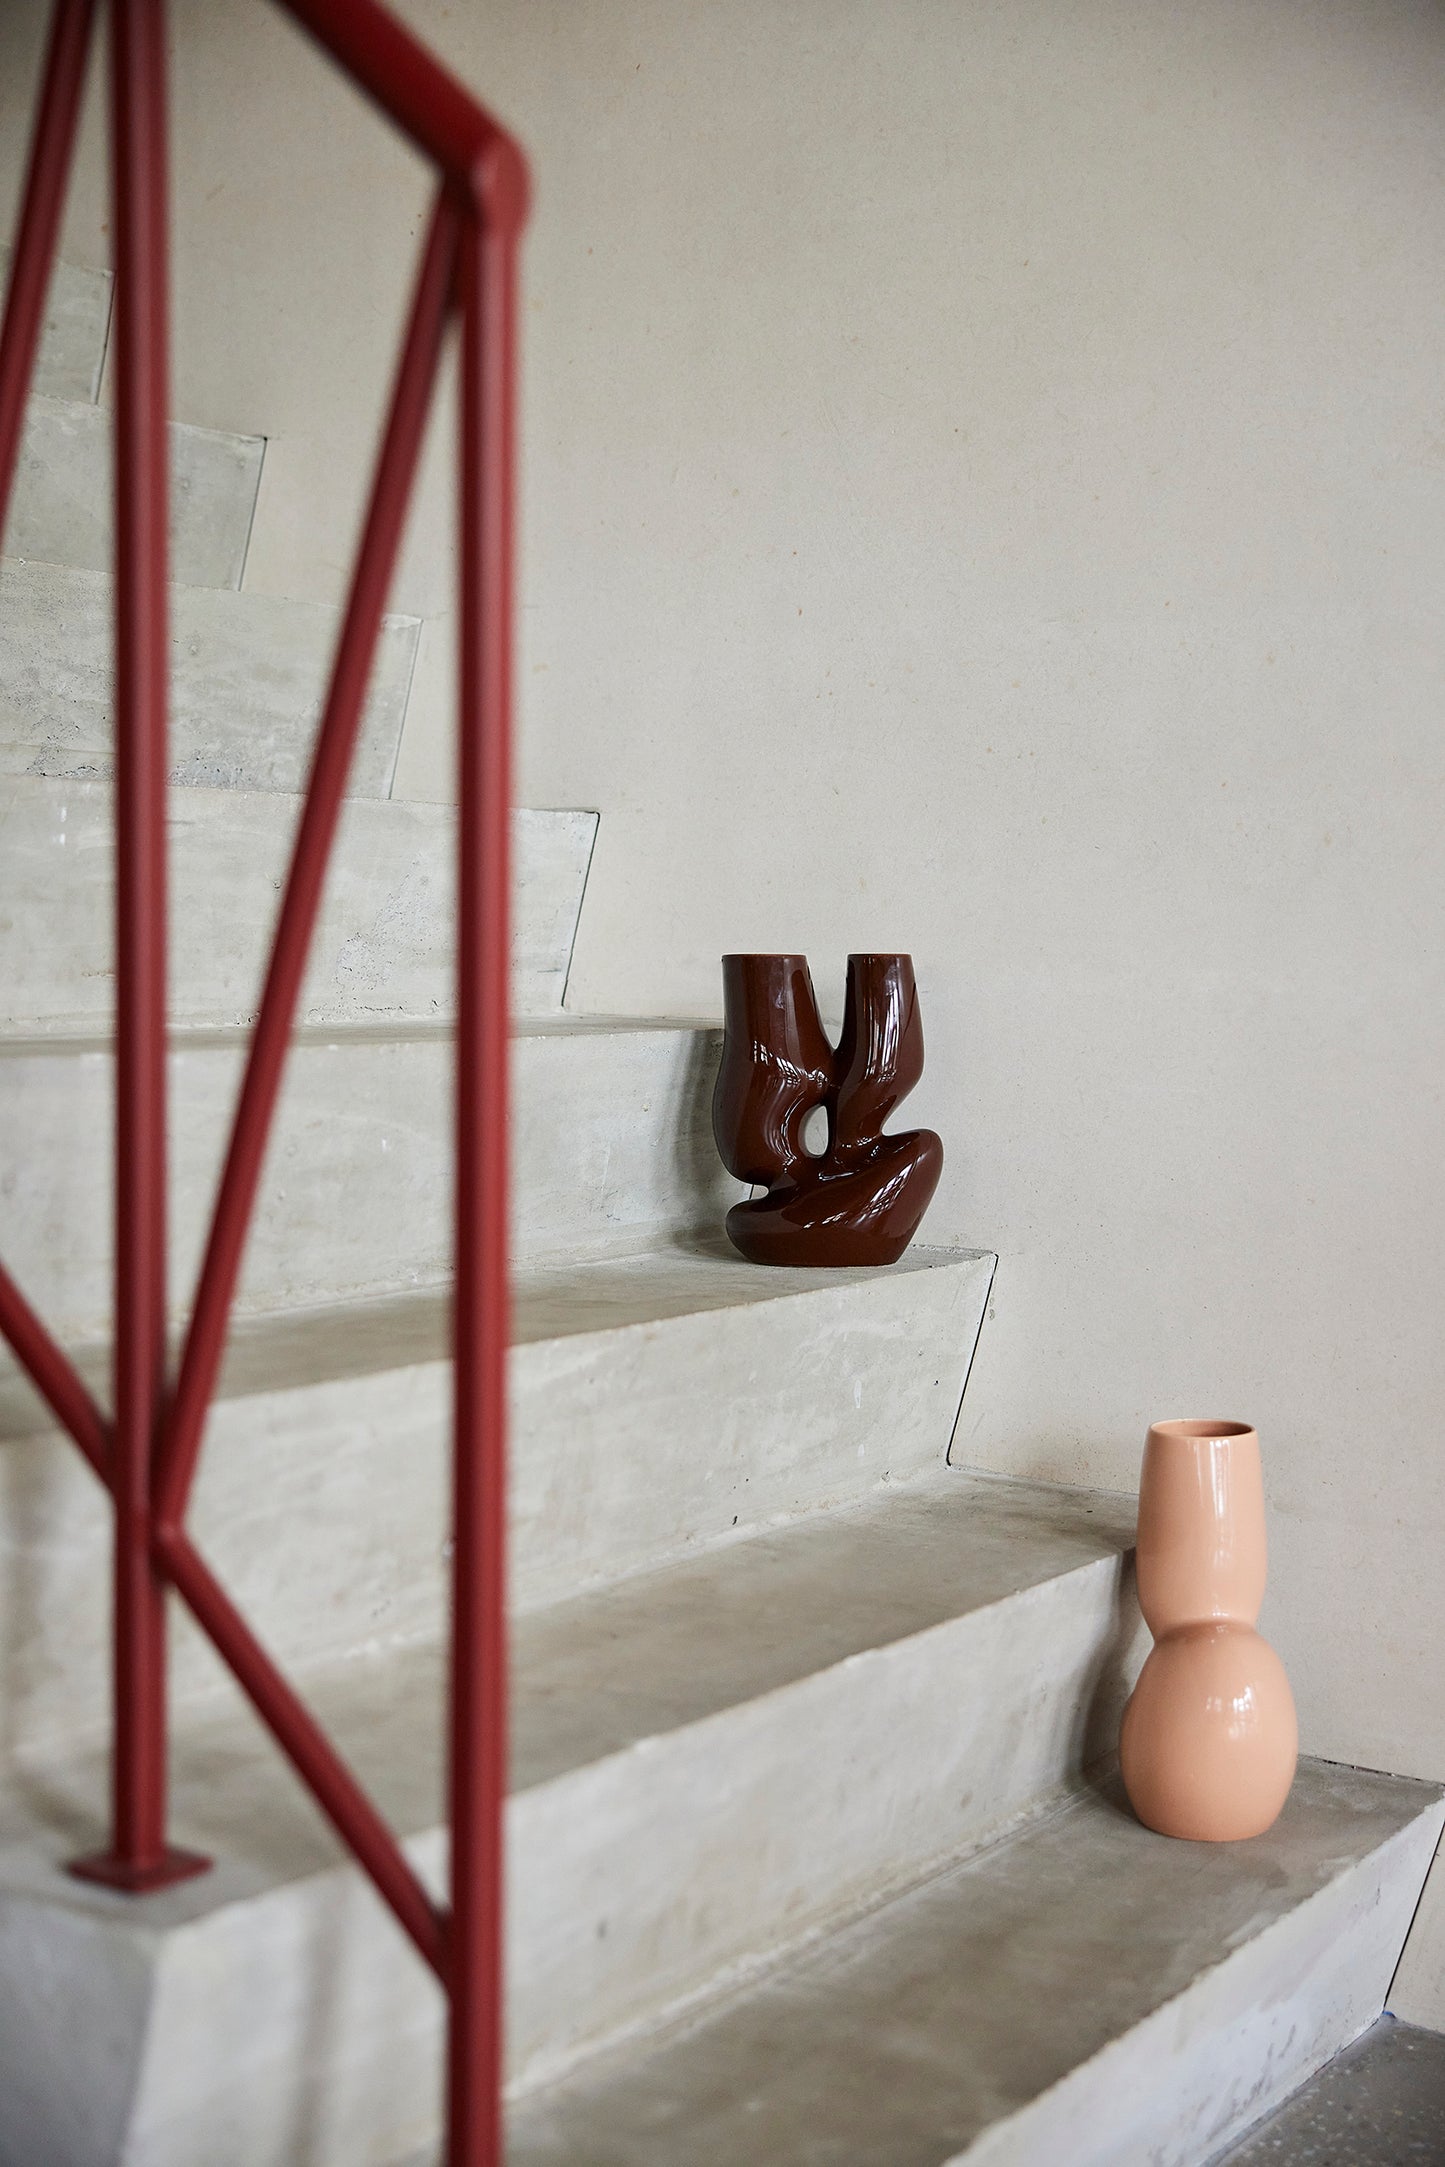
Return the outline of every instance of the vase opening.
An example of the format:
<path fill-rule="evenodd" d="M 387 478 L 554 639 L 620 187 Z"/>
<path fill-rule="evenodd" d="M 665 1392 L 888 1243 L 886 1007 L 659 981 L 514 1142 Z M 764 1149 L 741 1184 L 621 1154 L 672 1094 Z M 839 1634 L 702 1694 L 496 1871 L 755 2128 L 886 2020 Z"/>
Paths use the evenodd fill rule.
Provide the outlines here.
<path fill-rule="evenodd" d="M 1174 1420 L 1152 1424 L 1152 1434 L 1158 1437 L 1186 1441 L 1202 1439 L 1228 1439 L 1252 1434 L 1253 1426 L 1246 1423 L 1224 1420 Z"/>

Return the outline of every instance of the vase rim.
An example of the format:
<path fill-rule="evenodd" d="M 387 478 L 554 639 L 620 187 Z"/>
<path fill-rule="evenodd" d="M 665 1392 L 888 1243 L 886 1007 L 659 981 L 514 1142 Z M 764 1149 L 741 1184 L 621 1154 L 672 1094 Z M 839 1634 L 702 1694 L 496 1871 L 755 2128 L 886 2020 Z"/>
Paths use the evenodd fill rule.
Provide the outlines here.
<path fill-rule="evenodd" d="M 1254 1425 L 1234 1420 L 1213 1418 L 1193 1419 L 1185 1418 L 1151 1423 L 1149 1436 L 1173 1442 L 1228 1441 L 1255 1435 Z"/>
<path fill-rule="evenodd" d="M 724 963 L 733 962 L 783 962 L 800 963 L 808 961 L 804 953 L 764 951 L 760 952 L 724 952 L 721 959 Z M 912 959 L 909 951 L 857 951 L 848 953 L 848 962 L 863 962 L 876 961 L 910 963 Z"/>

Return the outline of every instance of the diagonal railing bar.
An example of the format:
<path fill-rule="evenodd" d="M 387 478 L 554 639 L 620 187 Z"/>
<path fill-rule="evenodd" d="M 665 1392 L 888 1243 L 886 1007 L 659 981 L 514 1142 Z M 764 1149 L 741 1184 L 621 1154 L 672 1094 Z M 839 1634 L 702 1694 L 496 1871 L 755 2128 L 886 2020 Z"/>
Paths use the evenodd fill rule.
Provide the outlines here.
<path fill-rule="evenodd" d="M 183 1530 L 168 1530 L 157 1533 L 156 1552 L 169 1577 L 328 1819 L 361 1865 L 428 1965 L 440 1976 L 445 1976 L 445 1920 L 406 1858 L 400 1844 L 357 1779 L 246 1622 L 218 1579 Z"/>
<path fill-rule="evenodd" d="M 109 1488 L 111 1444 L 108 1424 L 69 1357 L 61 1349 L 9 1273 L 0 1264 L 0 1331 L 37 1389 L 104 1484 Z"/>
<path fill-rule="evenodd" d="M 43 322 L 45 304 L 69 176 L 97 0 L 58 0 L 52 21 L 28 162 L 0 341 L 0 531 L 3 535 Z"/>
<path fill-rule="evenodd" d="M 252 1039 L 174 1395 L 162 1436 L 156 1476 L 156 1514 L 162 1527 L 178 1525 L 183 1518 L 227 1336 L 230 1315 L 331 850 L 364 710 L 375 652 L 433 392 L 448 317 L 460 220 L 455 202 L 445 187 L 438 196 L 422 251 L 410 315 L 339 640 L 257 1021 Z"/>

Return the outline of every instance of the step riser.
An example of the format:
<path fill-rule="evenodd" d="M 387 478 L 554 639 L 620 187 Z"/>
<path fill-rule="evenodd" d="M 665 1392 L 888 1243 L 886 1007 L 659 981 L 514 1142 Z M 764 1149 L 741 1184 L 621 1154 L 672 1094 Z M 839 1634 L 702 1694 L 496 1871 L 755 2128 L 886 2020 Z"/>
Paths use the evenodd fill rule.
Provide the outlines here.
<path fill-rule="evenodd" d="M 986 1841 L 1024 1811 L 1039 1805 L 1111 1748 L 1126 1687 L 1142 1660 L 1137 1613 L 1123 1564 L 1116 1557 L 833 1669 L 527 1794 L 514 1805 L 509 2026 L 511 2067 L 520 2083 L 539 2083 L 580 2050 L 614 2030 L 649 2019 L 736 1965 L 916 1877 L 941 1856 Z"/>
<path fill-rule="evenodd" d="M 524 1536 L 516 1583 L 518 1602 L 534 1607 L 702 1545 L 863 1496 L 885 1481 L 904 1481 L 943 1465 L 991 1284 L 993 1258 L 971 1257 L 932 1269 L 839 1284 L 795 1297 L 672 1319 L 667 1324 L 545 1342 L 519 1354 L 523 1375 L 533 1381 L 520 1421 L 514 1502 Z"/>
<path fill-rule="evenodd" d="M 452 1044 L 440 1033 L 434 1038 L 304 1043 L 293 1049 L 242 1281 L 240 1309 L 277 1309 L 445 1282 L 451 1260 Z M 515 1250 L 520 1261 L 644 1242 L 651 1232 L 718 1224 L 740 1191 L 723 1170 L 711 1140 L 709 1104 L 718 1051 L 716 1034 L 684 1030 L 523 1034 L 514 1043 Z M 59 1337 L 99 1337 L 110 1313 L 112 1059 L 107 1052 L 43 1051 L 0 1058 L 0 1193 L 6 1264 Z M 187 1311 L 240 1075 L 240 1054 L 230 1045 L 188 1048 L 171 1056 L 172 1298 L 177 1315 Z"/>
<path fill-rule="evenodd" d="M 113 415 L 92 404 L 37 398 L 30 404 L 4 537 L 6 556 L 103 573 L 112 565 Z M 262 467 L 264 440 L 177 425 L 171 427 L 171 578 L 188 586 L 236 589 L 241 583 Z"/>
<path fill-rule="evenodd" d="M 984 1839 L 1079 1772 L 1085 1736 L 1095 1741 L 1116 1723 L 1122 1682 L 1097 1690 L 1138 1628 L 1118 1559 L 1101 1560 L 1046 1586 L 551 1783 L 512 1801 L 509 1816 L 509 2040 L 513 2078 L 527 2082 L 613 2029 L 649 2017 L 738 1962 L 927 1866 L 942 1850 Z M 173 1937 L 158 1970 L 151 2034 L 165 2054 L 132 2044 L 124 2071 L 140 2070 L 127 2113 L 117 2097 L 104 2122 L 126 2129 L 126 2167 L 290 2167 L 304 2103 L 311 2167 L 385 2161 L 436 2132 L 440 1999 L 419 1967 L 398 1954 L 397 1931 L 349 1875 L 331 1874 L 216 1915 Z M 122 1974 L 111 1931 L 86 1956 L 86 1982 L 110 1977 L 123 2008 L 136 1983 Z M 440 1833 L 410 1846 L 419 1864 L 439 1884 L 445 1849 Z M 339 1987 L 344 2004 L 320 2040 L 305 2015 L 331 2003 Z M 44 2153 L 90 2167 L 116 2153 Z"/>
<path fill-rule="evenodd" d="M 1442 1814 L 1435 1808 L 1272 1927 L 1029 2107 L 950 2160 L 947 2167 L 1035 2167 L 1043 2160 L 1068 2160 L 1080 2167 L 1204 2167 L 1221 2149 L 1277 2105 L 1380 2014 L 1438 1838 Z M 1126 1949 L 1110 1956 L 1127 1962 Z"/>
<path fill-rule="evenodd" d="M 298 1019 L 314 1026 L 445 1019 L 454 1013 L 455 816 L 450 808 L 352 799 L 345 807 Z M 69 1031 L 109 1032 L 113 1009 L 112 935 L 114 847 L 112 793 L 107 785 L 32 777 L 0 778 L 0 1028 L 20 1036 Z M 175 1023 L 222 1028 L 254 1021 L 260 981 L 302 803 L 290 795 L 193 788 L 170 793 L 171 1005 Z M 513 1000 L 523 1017 L 559 1013 L 597 822 L 589 812 L 519 811 L 515 817 Z"/>
<path fill-rule="evenodd" d="M 530 1608 L 727 1537 L 941 1467 L 987 1294 L 989 1267 L 978 1262 L 629 1329 L 521 1345 L 513 1352 L 512 1596 Z M 326 1668 L 364 1649 L 438 1641 L 444 1629 L 450 1370 L 428 1362 L 416 1368 L 218 1403 L 208 1431 L 194 1517 L 204 1549 L 279 1659 L 289 1666 Z M 8 1738 L 17 1748 L 104 1731 L 108 1672 L 108 1518 L 97 1483 L 64 1440 L 46 1435 L 0 1449 L 0 1500 L 10 1534 L 0 1558 L 0 1614 L 15 1621 L 2 1661 Z M 176 1637 L 172 1680 L 179 1705 L 215 1692 L 215 1661 L 182 1619 Z M 855 1405 L 854 1379 L 866 1373 L 869 1388 Z"/>
<path fill-rule="evenodd" d="M 249 593 L 178 586 L 172 593 L 171 779 L 179 782 L 227 788 L 297 792 L 303 790 L 339 623 L 335 610 Z M 105 575 L 10 559 L 0 564 L 0 772 L 90 777 L 109 773 L 112 742 L 113 642 L 110 581 Z M 355 796 L 386 797 L 390 790 L 420 628 L 413 618 L 387 617 L 380 635 L 367 712 L 349 786 Z"/>
<path fill-rule="evenodd" d="M 32 387 L 35 392 L 63 400 L 94 401 L 98 396 L 111 316 L 112 280 L 110 272 L 84 269 L 57 260 L 53 266 L 47 294 L 43 330 Z M 0 247 L 0 291 L 7 291 L 12 259 L 10 249 Z"/>
<path fill-rule="evenodd" d="M 0 1903 L 0 1993 L 7 2015 L 0 2033 L 0 2080 L 7 2106 L 0 2128 L 0 2167 L 292 2167 L 383 2167 L 430 2137 L 439 2120 L 441 1992 L 359 1879 L 337 1873 L 301 1908 L 282 1894 L 235 1905 L 184 1933 L 154 1943 L 139 1924 L 130 1931 L 92 1910 L 66 1914 L 50 1889 L 34 1905 L 9 1894 Z M 276 2055 L 276 2030 L 289 2034 L 292 2054 Z M 144 1909 L 153 1916 L 168 1900 L 151 1898 Z"/>

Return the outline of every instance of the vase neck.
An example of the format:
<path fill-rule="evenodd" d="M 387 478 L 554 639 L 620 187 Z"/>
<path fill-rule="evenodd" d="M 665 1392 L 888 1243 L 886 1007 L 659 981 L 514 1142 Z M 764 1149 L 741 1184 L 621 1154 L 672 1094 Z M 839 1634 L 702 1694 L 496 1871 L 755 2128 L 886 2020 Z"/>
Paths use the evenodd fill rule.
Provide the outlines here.
<path fill-rule="evenodd" d="M 1264 1595 L 1267 1561 L 1262 1473 L 1257 1436 L 1246 1429 L 1227 1436 L 1177 1435 L 1183 1425 L 1171 1425 L 1174 1434 L 1150 1433 L 1141 1481 L 1137 1559 L 1140 1607 L 1155 1637 L 1192 1623 L 1223 1622 L 1254 1626 Z"/>

